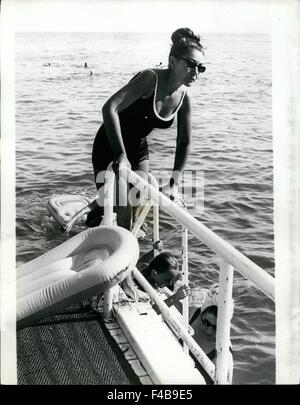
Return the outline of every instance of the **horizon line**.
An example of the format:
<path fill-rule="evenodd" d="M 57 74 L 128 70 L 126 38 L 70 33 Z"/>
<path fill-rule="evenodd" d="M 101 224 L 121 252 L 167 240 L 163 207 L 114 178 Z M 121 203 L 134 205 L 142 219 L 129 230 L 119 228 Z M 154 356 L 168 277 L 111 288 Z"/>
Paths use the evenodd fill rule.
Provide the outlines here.
<path fill-rule="evenodd" d="M 80 31 L 74 30 L 76 31 L 68 30 L 50 30 L 52 31 L 46 30 L 47 31 L 39 30 L 15 30 L 15 33 L 112 33 L 139 34 L 168 34 L 168 32 L 166 31 L 154 31 L 156 32 L 150 31 L 95 31 Z M 203 32 L 199 35 L 214 34 L 218 35 L 231 34 L 252 34 L 269 35 L 272 33 L 271 32 L 249 31 L 227 31 L 221 32 L 209 31 L 205 31 L 207 32 Z"/>

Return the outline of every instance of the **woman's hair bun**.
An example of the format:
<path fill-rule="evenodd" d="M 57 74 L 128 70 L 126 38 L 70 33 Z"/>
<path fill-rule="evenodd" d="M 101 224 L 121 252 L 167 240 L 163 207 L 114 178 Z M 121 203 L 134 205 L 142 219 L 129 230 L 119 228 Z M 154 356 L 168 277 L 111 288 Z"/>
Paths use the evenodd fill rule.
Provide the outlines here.
<path fill-rule="evenodd" d="M 171 37 L 172 43 L 175 45 L 180 43 L 184 43 L 188 41 L 188 40 L 192 40 L 196 42 L 200 42 L 200 36 L 195 34 L 194 33 L 191 29 L 187 28 L 180 28 L 173 32 L 173 33 Z"/>
<path fill-rule="evenodd" d="M 171 51 L 170 52 L 170 56 L 174 56 L 177 58 L 181 57 L 189 48 L 194 48 L 199 49 L 203 54 L 203 47 L 199 40 L 201 40 L 200 36 L 194 33 L 191 29 L 187 28 L 180 28 L 173 32 L 171 37 L 172 43 Z"/>

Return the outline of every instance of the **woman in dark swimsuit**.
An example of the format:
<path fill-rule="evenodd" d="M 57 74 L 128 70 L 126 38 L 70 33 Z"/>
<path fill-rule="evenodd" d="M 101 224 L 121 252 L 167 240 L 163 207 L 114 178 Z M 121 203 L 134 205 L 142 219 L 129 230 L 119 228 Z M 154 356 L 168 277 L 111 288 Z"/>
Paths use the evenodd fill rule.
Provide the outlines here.
<path fill-rule="evenodd" d="M 122 165 L 126 165 L 133 170 L 145 173 L 146 179 L 149 168 L 149 158 L 147 141 L 146 137 L 155 128 L 170 128 L 177 114 L 177 135 L 175 159 L 170 184 L 163 190 L 170 196 L 175 195 L 177 190 L 188 154 L 191 136 L 191 104 L 187 90 L 205 69 L 202 63 L 204 56 L 200 38 L 187 28 L 175 30 L 171 37 L 173 44 L 170 51 L 168 69 L 153 69 L 145 70 L 137 74 L 131 81 L 109 98 L 103 107 L 103 123 L 96 136 L 93 147 L 92 159 L 96 186 L 98 190 L 97 206 L 94 201 L 91 206 L 92 212 L 88 213 L 87 226 L 98 226 L 103 212 L 103 197 L 100 191 L 103 187 L 104 172 L 110 162 L 114 161 L 116 170 Z M 124 207 L 117 207 L 118 224 L 130 229 L 131 213 Z"/>

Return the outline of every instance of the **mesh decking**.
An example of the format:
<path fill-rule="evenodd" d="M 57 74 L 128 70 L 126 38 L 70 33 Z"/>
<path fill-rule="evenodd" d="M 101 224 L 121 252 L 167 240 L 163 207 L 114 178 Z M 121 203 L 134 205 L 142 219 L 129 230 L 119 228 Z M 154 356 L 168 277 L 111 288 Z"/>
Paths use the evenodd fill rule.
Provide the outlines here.
<path fill-rule="evenodd" d="M 18 384 L 25 385 L 107 385 L 140 384 L 140 381 L 131 368 L 120 349 L 105 327 L 101 315 L 78 306 L 69 309 L 63 313 L 57 314 L 47 318 L 35 325 L 19 330 L 17 334 Z"/>

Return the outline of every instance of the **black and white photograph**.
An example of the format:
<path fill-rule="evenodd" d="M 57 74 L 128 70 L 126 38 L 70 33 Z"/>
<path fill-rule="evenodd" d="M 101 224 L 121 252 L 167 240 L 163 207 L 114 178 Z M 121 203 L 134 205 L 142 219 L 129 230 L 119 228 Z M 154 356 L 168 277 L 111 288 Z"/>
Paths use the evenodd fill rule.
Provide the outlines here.
<path fill-rule="evenodd" d="M 121 386 L 175 386 L 168 391 L 149 390 L 149 399 L 191 399 L 195 385 L 271 385 L 300 383 L 300 247 L 299 216 L 300 152 L 299 129 L 300 1 L 176 0 L 1 0 L 1 385 L 79 385 L 112 386 L 106 399 L 129 399 L 140 402 L 145 394 L 137 387 L 124 391 Z"/>

